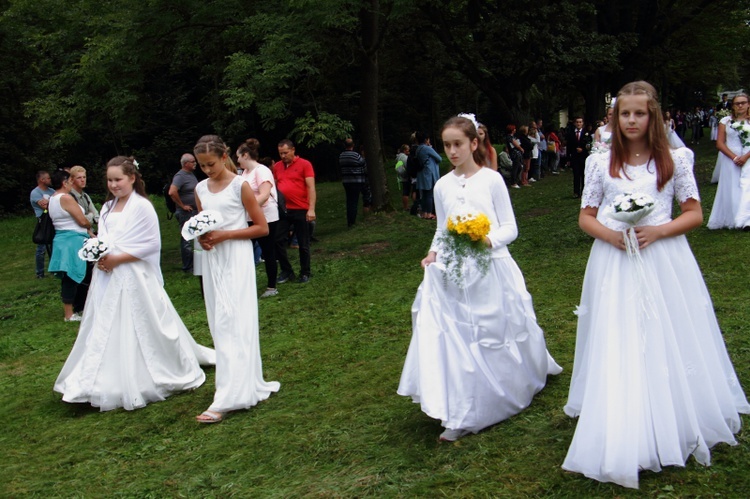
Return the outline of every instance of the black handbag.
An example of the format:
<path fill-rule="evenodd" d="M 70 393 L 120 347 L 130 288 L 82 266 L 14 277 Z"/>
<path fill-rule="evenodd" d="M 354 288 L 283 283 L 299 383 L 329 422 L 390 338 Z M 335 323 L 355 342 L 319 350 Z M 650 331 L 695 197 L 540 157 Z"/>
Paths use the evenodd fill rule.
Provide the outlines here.
<path fill-rule="evenodd" d="M 286 216 L 287 213 L 286 200 L 284 196 L 281 191 L 277 188 L 276 187 L 278 210 L 280 218 Z"/>
<path fill-rule="evenodd" d="M 55 230 L 53 222 L 49 215 L 48 211 L 44 210 L 43 214 L 38 218 L 38 222 L 32 236 L 32 241 L 37 244 L 43 244 L 48 245 L 52 244 L 55 234 Z"/>

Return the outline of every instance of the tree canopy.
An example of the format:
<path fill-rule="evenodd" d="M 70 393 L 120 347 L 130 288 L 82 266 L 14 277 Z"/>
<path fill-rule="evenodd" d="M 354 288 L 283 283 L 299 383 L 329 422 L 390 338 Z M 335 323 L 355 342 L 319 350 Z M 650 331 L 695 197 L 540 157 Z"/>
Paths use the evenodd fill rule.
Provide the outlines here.
<path fill-rule="evenodd" d="M 80 164 L 90 169 L 90 189 L 103 191 L 101 166 L 115 154 L 136 154 L 151 190 L 177 171 L 179 158 L 204 133 L 218 133 L 232 146 L 251 136 L 261 140 L 264 155 L 275 156 L 276 143 L 287 136 L 298 142 L 298 151 L 312 160 L 321 181 L 338 178 L 336 158 L 347 135 L 363 145 L 368 162 L 376 208 L 387 208 L 389 201 L 384 172 L 397 148 L 415 129 L 436 130 L 447 117 L 461 111 L 475 111 L 491 130 L 538 116 L 552 122 L 558 109 L 568 109 L 592 119 L 603 114 L 603 95 L 634 79 L 646 79 L 658 86 L 666 106 L 714 105 L 716 90 L 744 86 L 748 73 L 750 0 L 637 0 L 633 2 L 542 0 L 528 6 L 506 0 L 282 0 L 275 2 L 132 0 L 0 0 L 0 47 L 5 54 L 0 63 L 2 160 L 3 171 L 20 173 L 0 177 L 1 211 L 23 210 L 36 170 Z"/>

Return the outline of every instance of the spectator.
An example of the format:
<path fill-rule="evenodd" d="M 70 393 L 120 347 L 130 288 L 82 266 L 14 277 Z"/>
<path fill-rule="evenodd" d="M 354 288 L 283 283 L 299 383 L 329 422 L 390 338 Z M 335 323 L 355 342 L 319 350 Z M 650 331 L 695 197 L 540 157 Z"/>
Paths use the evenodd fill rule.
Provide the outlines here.
<path fill-rule="evenodd" d="M 47 210 L 50 197 L 55 194 L 55 190 L 50 187 L 51 183 L 50 174 L 46 171 L 41 170 L 36 173 L 37 186 L 30 192 L 30 203 L 38 220 L 41 217 L 44 211 Z M 44 270 L 45 256 L 45 252 L 51 256 L 52 252 L 52 247 L 44 244 L 38 244 L 36 250 L 35 258 L 36 268 L 36 277 L 40 279 L 45 277 Z"/>
<path fill-rule="evenodd" d="M 292 227 L 299 245 L 300 273 L 297 283 L 307 283 L 311 277 L 310 260 L 310 232 L 308 223 L 316 220 L 315 208 L 316 204 L 316 198 L 315 179 L 313 165 L 308 161 L 296 155 L 294 143 L 288 139 L 284 139 L 278 145 L 278 149 L 281 160 L 274 165 L 273 170 L 278 190 L 282 193 L 286 201 L 287 211 L 280 218 L 277 230 L 276 251 L 281 271 L 276 282 L 280 284 L 295 278 L 295 274 L 287 256 L 287 240 Z"/>
<path fill-rule="evenodd" d="M 339 164 L 341 177 L 346 197 L 346 217 L 348 227 L 352 227 L 356 221 L 360 193 L 364 202 L 367 195 L 366 187 L 367 183 L 367 167 L 364 157 L 354 150 L 354 141 L 350 138 L 345 139 L 345 150 L 339 155 Z"/>
<path fill-rule="evenodd" d="M 175 215 L 179 224 L 181 229 L 186 222 L 195 214 L 196 207 L 194 191 L 197 184 L 197 179 L 194 173 L 196 166 L 196 162 L 195 158 L 192 154 L 186 153 L 180 158 L 181 170 L 175 174 L 169 189 L 169 195 L 176 204 L 176 208 Z M 182 263 L 182 270 L 187 273 L 192 273 L 194 264 L 193 251 L 193 242 L 181 238 L 180 243 L 180 247 Z"/>
<path fill-rule="evenodd" d="M 247 179 L 259 205 L 263 211 L 268 227 L 268 234 L 255 239 L 261 248 L 267 277 L 267 288 L 260 298 L 267 298 L 279 294 L 276 287 L 278 270 L 276 260 L 276 231 L 279 219 L 278 196 L 275 182 L 272 171 L 259 161 L 259 152 L 260 144 L 257 139 L 252 138 L 247 140 L 238 147 L 236 154 L 238 158 L 238 162 L 243 170 L 242 176 Z"/>
<path fill-rule="evenodd" d="M 434 185 L 440 177 L 439 165 L 442 159 L 440 155 L 434 150 L 430 142 L 430 137 L 424 132 L 417 132 L 416 137 L 418 145 L 416 153 L 418 161 L 422 164 L 422 168 L 417 175 L 417 187 L 420 192 L 420 197 L 422 212 L 422 218 L 436 220 L 433 193 Z"/>
<path fill-rule="evenodd" d="M 55 234 L 52 255 L 49 266 L 49 272 L 61 277 L 61 295 L 64 311 L 64 318 L 66 322 L 81 320 L 81 315 L 74 312 L 74 303 L 78 284 L 82 282 L 86 273 L 86 262 L 78 257 L 77 252 L 83 245 L 83 241 L 94 234 L 90 231 L 91 224 L 85 217 L 83 210 L 69 194 L 72 187 L 69 173 L 63 170 L 57 170 L 52 177 L 52 185 L 56 191 L 49 201 L 49 214 L 55 226 Z"/>

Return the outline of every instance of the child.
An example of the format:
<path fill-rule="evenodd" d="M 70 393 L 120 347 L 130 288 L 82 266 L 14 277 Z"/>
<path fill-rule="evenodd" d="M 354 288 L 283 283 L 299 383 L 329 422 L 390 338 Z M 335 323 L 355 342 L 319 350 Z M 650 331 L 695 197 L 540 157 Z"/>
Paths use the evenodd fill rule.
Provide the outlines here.
<path fill-rule="evenodd" d="M 195 418 L 200 423 L 214 423 L 222 421 L 224 414 L 230 411 L 248 408 L 267 398 L 280 387 L 279 382 L 267 382 L 263 380 L 259 341 L 258 311 L 252 243 L 251 239 L 266 236 L 269 231 L 263 212 L 246 180 L 232 172 L 227 165 L 227 147 L 219 136 L 209 135 L 201 138 L 194 147 L 194 154 L 201 168 L 208 178 L 197 185 L 195 191 L 198 210 L 214 210 L 221 213 L 223 220 L 220 229 L 200 236 L 199 241 L 203 251 L 203 281 L 208 322 L 217 352 L 216 373 L 216 390 L 213 402 L 208 409 Z M 254 224 L 248 228 L 247 220 L 248 214 Z"/>
<path fill-rule="evenodd" d="M 117 156 L 107 163 L 107 196 L 99 222 L 99 239 L 110 246 L 110 252 L 99 259 L 94 270 L 79 333 L 72 350 L 54 386 L 66 402 L 88 403 L 105 411 L 121 407 L 127 410 L 137 409 L 151 402 L 163 400 L 174 392 L 196 388 L 203 384 L 205 376 L 199 365 L 214 365 L 215 351 L 198 345 L 185 327 L 165 292 L 160 267 L 161 241 L 157 214 L 146 196 L 143 182 L 132 158 Z"/>
<path fill-rule="evenodd" d="M 729 359 L 704 281 L 684 234 L 702 224 L 702 213 L 693 172 L 693 153 L 687 147 L 673 150 L 669 147 L 655 89 L 643 81 L 626 84 L 617 95 L 610 153 L 595 155 L 587 171 L 578 225 L 595 238 L 585 274 L 580 304 L 574 369 L 565 413 L 580 420 L 562 468 L 602 481 L 637 489 L 639 469 L 660 471 L 662 465 L 683 466 L 692 453 L 701 464 L 710 464 L 709 448 L 719 442 L 736 444 L 733 434 L 740 430 L 740 413 L 750 412 L 749 406 Z M 622 231 L 629 226 L 608 216 L 615 196 L 625 193 L 650 195 L 655 201 L 655 209 L 641 220 L 635 230 L 647 281 L 638 278 L 633 259 L 627 255 Z M 673 199 L 680 203 L 681 215 L 671 219 Z"/>
<path fill-rule="evenodd" d="M 439 440 L 454 441 L 469 433 L 476 433 L 521 411 L 529 405 L 533 396 L 545 386 L 547 374 L 559 374 L 561 369 L 547 352 L 543 333 L 537 324 L 531 300 L 522 276 L 506 246 L 517 237 L 517 228 L 508 193 L 502 178 L 489 168 L 478 166 L 487 164 L 483 148 L 478 139 L 476 124 L 464 117 L 454 117 L 447 121 L 441 131 L 446 153 L 455 169 L 438 180 L 435 189 L 438 226 L 428 256 L 421 261 L 425 274 L 412 307 L 413 335 L 398 389 L 399 395 L 410 396 L 428 416 L 438 419 L 445 428 Z M 447 227 L 446 218 L 467 209 L 483 212 L 490 219 L 490 230 L 484 241 L 492 255 L 488 272 L 482 276 L 475 262 L 466 260 L 462 287 L 446 278 L 445 255 L 440 239 Z"/>

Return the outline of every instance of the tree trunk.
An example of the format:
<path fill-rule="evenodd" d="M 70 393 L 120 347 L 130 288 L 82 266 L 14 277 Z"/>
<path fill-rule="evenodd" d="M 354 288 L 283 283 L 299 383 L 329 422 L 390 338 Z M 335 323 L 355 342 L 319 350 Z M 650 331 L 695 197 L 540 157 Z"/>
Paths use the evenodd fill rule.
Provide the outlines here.
<path fill-rule="evenodd" d="M 360 12 L 362 31 L 362 46 L 364 54 L 359 119 L 372 196 L 372 209 L 376 211 L 391 209 L 388 192 L 384 161 L 381 144 L 380 129 L 378 125 L 379 80 L 378 54 L 380 43 L 379 23 L 380 9 L 379 0 L 365 0 L 364 5 Z"/>

